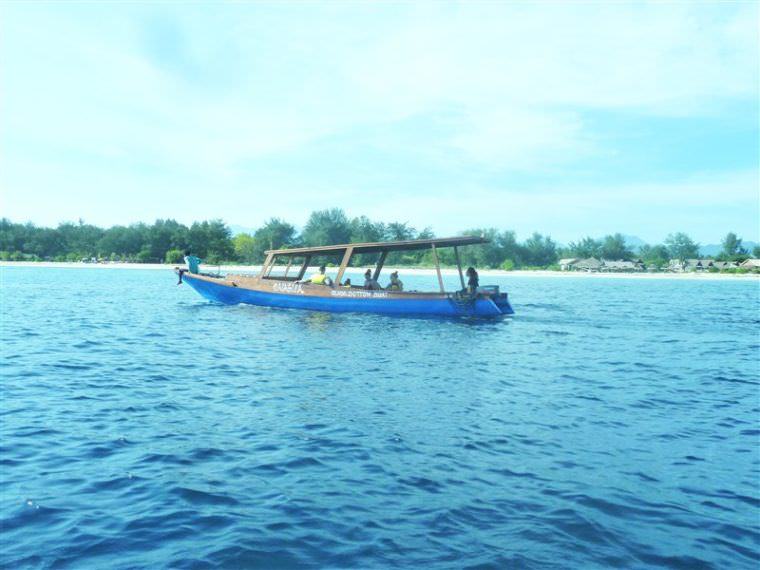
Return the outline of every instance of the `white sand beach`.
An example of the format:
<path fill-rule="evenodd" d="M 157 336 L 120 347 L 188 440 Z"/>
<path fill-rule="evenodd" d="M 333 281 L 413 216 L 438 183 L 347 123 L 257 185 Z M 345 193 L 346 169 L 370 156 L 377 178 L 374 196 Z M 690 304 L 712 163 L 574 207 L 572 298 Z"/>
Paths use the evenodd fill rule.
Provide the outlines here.
<path fill-rule="evenodd" d="M 478 271 L 481 276 L 531 278 L 532 277 L 606 279 L 660 279 L 693 280 L 760 280 L 760 274 L 756 273 L 737 274 L 721 273 L 669 273 L 665 272 L 653 273 L 589 273 L 573 271 L 531 270 L 514 270 L 510 271 L 483 269 Z M 22 262 L 0 261 L 0 268 L 26 267 L 37 268 L 56 268 L 116 270 L 162 270 L 169 271 L 174 269 L 175 265 L 152 263 L 120 263 L 40 262 Z M 204 265 L 200 266 L 202 272 L 256 273 L 262 266 L 234 265 Z M 435 268 L 392 267 L 388 266 L 383 269 L 384 274 L 397 269 L 400 275 L 417 276 L 435 276 Z M 441 268 L 441 274 L 454 277 L 458 271 L 454 268 Z M 352 275 L 364 273 L 365 268 L 348 268 L 347 274 Z M 328 268 L 328 273 L 335 272 L 338 268 Z M 309 269 L 309 273 L 317 267 Z"/>

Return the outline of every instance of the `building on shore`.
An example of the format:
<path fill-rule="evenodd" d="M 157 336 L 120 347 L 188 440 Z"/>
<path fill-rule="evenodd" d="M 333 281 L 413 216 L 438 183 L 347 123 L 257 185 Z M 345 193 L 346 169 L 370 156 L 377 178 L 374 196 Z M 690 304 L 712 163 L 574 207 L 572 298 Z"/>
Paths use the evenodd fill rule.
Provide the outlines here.
<path fill-rule="evenodd" d="M 573 269 L 574 264 L 581 260 L 579 258 L 564 258 L 560 259 L 558 263 L 561 271 L 569 271 Z"/>
<path fill-rule="evenodd" d="M 671 259 L 668 268 L 669 271 L 674 272 L 701 272 L 710 269 L 713 265 L 714 260 L 710 259 L 689 259 L 683 260 L 675 259 Z"/>
<path fill-rule="evenodd" d="M 600 271 L 605 272 L 640 272 L 645 270 L 644 264 L 641 260 L 627 261 L 623 260 L 613 261 L 602 260 L 600 268 Z"/>
<path fill-rule="evenodd" d="M 732 261 L 721 261 L 710 259 L 699 259 L 675 260 L 670 260 L 668 271 L 675 272 L 692 272 L 719 271 L 733 269 L 740 267 L 739 263 Z"/>
<path fill-rule="evenodd" d="M 560 269 L 563 271 L 604 272 L 638 272 L 646 270 L 642 260 L 627 261 L 621 260 L 616 261 L 602 260 L 594 258 L 578 259 L 580 258 L 566 258 L 559 261 Z"/>
<path fill-rule="evenodd" d="M 593 272 L 598 272 L 602 264 L 601 261 L 594 258 L 588 258 L 586 259 L 580 259 L 575 262 L 570 268 L 570 270 L 578 271 Z"/>
<path fill-rule="evenodd" d="M 641 259 L 629 260 L 616 260 L 616 261 L 592 258 L 581 259 L 577 258 L 564 258 L 559 260 L 560 271 L 603 272 L 607 273 L 616 272 L 631 272 L 658 271 L 657 267 L 653 266 L 648 268 Z M 664 271 L 680 273 L 689 272 L 725 271 L 739 268 L 760 271 L 760 259 L 749 259 L 740 264 L 734 261 L 720 261 L 712 259 L 689 259 L 685 260 L 671 259 Z"/>

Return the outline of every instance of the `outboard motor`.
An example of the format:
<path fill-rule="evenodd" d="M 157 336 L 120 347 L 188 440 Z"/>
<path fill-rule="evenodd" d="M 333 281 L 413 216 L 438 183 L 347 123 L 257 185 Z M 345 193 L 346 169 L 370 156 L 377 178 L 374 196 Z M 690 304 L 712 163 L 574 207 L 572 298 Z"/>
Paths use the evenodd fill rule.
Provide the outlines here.
<path fill-rule="evenodd" d="M 482 286 L 478 288 L 478 293 L 490 298 L 503 314 L 508 315 L 514 314 L 514 311 L 509 302 L 507 293 L 501 293 L 498 285 L 490 285 L 488 286 Z"/>

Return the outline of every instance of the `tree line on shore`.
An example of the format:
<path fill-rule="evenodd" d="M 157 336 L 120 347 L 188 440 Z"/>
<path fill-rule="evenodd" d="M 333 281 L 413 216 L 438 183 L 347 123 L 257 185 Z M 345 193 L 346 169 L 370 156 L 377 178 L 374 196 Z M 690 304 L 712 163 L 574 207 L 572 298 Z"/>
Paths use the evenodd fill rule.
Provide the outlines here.
<path fill-rule="evenodd" d="M 350 218 L 340 209 L 313 211 L 301 232 L 284 220 L 273 218 L 253 232 L 234 235 L 222 220 L 195 222 L 188 226 L 171 219 L 157 220 L 151 225 L 143 223 L 102 228 L 81 221 L 63 223 L 54 228 L 12 222 L 6 218 L 0 219 L 0 259 L 16 261 L 77 261 L 94 258 L 109 261 L 181 263 L 186 249 L 211 264 L 229 262 L 252 264 L 262 263 L 265 250 L 346 243 L 435 238 L 431 228 L 418 230 L 404 222 L 385 223 L 371 220 L 365 216 Z M 473 228 L 460 233 L 488 237 L 491 243 L 461 248 L 462 264 L 486 268 L 551 268 L 563 257 L 621 260 L 640 259 L 650 267 L 664 268 L 671 259 L 698 258 L 700 245 L 683 232 L 671 233 L 662 244 L 642 246 L 635 251 L 619 233 L 596 239 L 587 237 L 562 247 L 549 237 L 537 232 L 519 242 L 514 231 L 491 228 Z M 716 259 L 742 261 L 751 256 L 735 233 L 729 231 L 722 243 L 722 251 Z M 396 265 L 433 265 L 432 252 L 421 250 L 409 252 L 393 252 L 386 263 Z M 443 265 L 455 265 L 453 250 L 443 248 L 438 254 Z M 373 263 L 369 256 L 361 256 L 356 265 Z M 752 256 L 760 258 L 760 247 L 755 247 Z"/>

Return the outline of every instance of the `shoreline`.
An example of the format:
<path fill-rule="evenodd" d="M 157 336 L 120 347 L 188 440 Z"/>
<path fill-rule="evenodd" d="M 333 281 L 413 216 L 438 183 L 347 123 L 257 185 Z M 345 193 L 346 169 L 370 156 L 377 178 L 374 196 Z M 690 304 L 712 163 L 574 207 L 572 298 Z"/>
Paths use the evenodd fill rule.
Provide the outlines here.
<path fill-rule="evenodd" d="M 589 273 L 573 271 L 538 270 L 515 270 L 509 271 L 490 269 L 479 270 L 480 276 L 505 277 L 542 277 L 565 278 L 606 279 L 661 279 L 694 280 L 760 280 L 760 274 L 756 273 L 737 274 L 721 273 L 669 273 L 665 272 L 651 273 Z M 14 267 L 125 270 L 162 270 L 171 271 L 176 265 L 152 263 L 116 263 L 92 264 L 77 262 L 44 262 L 0 261 L 0 268 Z M 201 270 L 205 272 L 257 272 L 262 266 L 233 265 L 209 266 L 202 263 Z M 387 266 L 384 271 L 398 270 L 401 275 L 416 276 L 435 276 L 435 269 L 414 267 L 393 267 Z M 457 270 L 453 268 L 441 268 L 441 274 L 447 276 L 457 276 Z M 346 272 L 352 274 L 363 273 L 364 268 L 348 268 Z"/>

